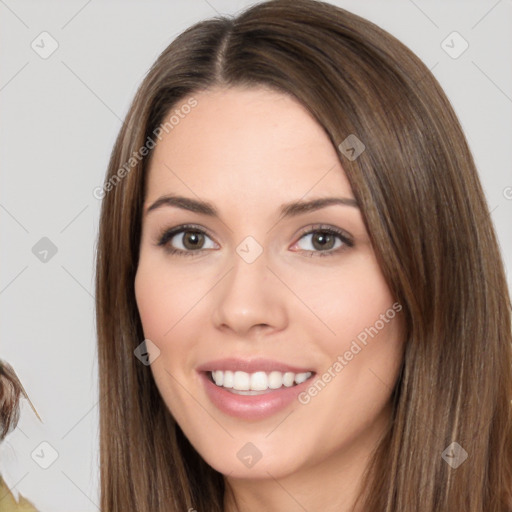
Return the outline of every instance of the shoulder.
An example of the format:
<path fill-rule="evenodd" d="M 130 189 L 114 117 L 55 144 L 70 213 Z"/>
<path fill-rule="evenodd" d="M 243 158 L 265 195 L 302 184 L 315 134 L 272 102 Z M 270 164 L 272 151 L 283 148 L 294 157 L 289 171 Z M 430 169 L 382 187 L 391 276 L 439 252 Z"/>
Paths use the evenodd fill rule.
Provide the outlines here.
<path fill-rule="evenodd" d="M 34 505 L 19 494 L 19 499 L 20 500 L 16 501 L 11 491 L 4 481 L 0 474 L 0 510 L 3 512 L 38 512 Z"/>

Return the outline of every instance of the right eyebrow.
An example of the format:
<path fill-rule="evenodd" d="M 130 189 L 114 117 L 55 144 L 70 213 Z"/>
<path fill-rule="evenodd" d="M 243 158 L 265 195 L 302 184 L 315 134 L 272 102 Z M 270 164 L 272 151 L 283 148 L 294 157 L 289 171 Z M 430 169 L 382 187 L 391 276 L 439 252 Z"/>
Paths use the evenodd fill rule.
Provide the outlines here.
<path fill-rule="evenodd" d="M 201 200 L 174 195 L 166 195 L 159 198 L 146 209 L 146 215 L 150 212 L 164 206 L 172 206 L 209 216 L 218 216 L 218 213 L 211 203 Z"/>

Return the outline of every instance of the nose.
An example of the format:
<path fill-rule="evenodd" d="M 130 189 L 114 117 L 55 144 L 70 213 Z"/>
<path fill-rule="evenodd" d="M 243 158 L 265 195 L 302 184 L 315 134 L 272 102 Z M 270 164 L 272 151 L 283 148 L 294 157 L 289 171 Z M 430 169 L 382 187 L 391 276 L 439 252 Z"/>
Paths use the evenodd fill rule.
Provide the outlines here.
<path fill-rule="evenodd" d="M 218 330 L 230 331 L 240 337 L 247 337 L 253 333 L 279 331 L 286 328 L 288 321 L 288 317 L 286 305 L 286 289 L 267 266 L 266 252 L 264 252 L 251 264 L 235 253 L 230 261 L 231 269 L 214 289 L 213 323 Z"/>

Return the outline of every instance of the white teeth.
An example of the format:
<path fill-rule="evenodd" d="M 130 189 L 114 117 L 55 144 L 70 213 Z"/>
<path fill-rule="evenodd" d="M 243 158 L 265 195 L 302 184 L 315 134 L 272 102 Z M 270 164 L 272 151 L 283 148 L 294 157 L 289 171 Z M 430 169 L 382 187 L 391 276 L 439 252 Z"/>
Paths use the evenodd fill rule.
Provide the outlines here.
<path fill-rule="evenodd" d="M 251 374 L 250 379 L 250 390 L 261 391 L 268 389 L 268 378 L 265 372 L 260 371 L 255 373 Z"/>
<path fill-rule="evenodd" d="M 267 374 L 266 372 L 260 371 L 251 374 L 241 371 L 227 371 L 217 370 L 211 372 L 212 379 L 217 386 L 238 391 L 266 391 L 269 389 L 278 389 L 282 387 L 290 387 L 296 384 L 300 384 L 312 376 L 312 372 L 298 373 L 273 371 Z M 245 395 L 251 393 L 241 393 Z"/>
<path fill-rule="evenodd" d="M 235 371 L 234 374 L 234 378 L 233 389 L 246 391 L 250 389 L 250 376 L 248 373 L 240 371 Z"/>
<path fill-rule="evenodd" d="M 283 374 L 280 372 L 276 371 L 272 371 L 269 375 L 268 382 L 269 380 L 269 388 L 272 389 L 276 389 L 281 388 L 283 384 L 282 379 L 283 381 Z"/>
<path fill-rule="evenodd" d="M 286 372 L 283 377 L 283 383 L 286 387 L 290 387 L 294 384 L 295 374 L 291 372 Z"/>
<path fill-rule="evenodd" d="M 220 379 L 223 380 L 223 387 L 228 388 L 233 388 L 234 379 L 233 372 L 229 371 L 221 372 L 223 371 L 216 371 L 217 375 L 222 374 L 224 374 L 223 377 L 221 375 Z"/>
<path fill-rule="evenodd" d="M 296 375 L 295 377 L 295 381 L 298 385 L 299 384 L 305 381 L 309 378 L 310 374 L 309 372 L 307 373 L 301 373 Z"/>
<path fill-rule="evenodd" d="M 215 371 L 213 372 L 212 373 L 212 377 L 215 382 L 218 386 L 222 386 L 224 382 L 224 372 L 219 371 Z"/>

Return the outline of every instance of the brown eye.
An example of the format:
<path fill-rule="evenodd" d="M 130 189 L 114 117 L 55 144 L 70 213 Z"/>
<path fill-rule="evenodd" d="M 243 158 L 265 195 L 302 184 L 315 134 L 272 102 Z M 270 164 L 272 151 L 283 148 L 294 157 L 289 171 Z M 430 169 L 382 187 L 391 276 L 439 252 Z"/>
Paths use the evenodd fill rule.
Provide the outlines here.
<path fill-rule="evenodd" d="M 218 248 L 211 238 L 202 230 L 193 226 L 179 226 L 179 227 L 167 230 L 158 238 L 158 245 L 164 247 L 166 251 L 172 254 L 186 255 L 190 255 L 194 253 L 199 253 L 204 250 L 213 249 Z"/>
<path fill-rule="evenodd" d="M 318 231 L 312 235 L 311 241 L 314 248 L 318 250 L 328 250 L 334 248 L 335 243 L 336 241 L 336 237 L 330 233 Z"/>
<path fill-rule="evenodd" d="M 186 249 L 193 250 L 201 248 L 204 243 L 205 238 L 203 234 L 199 232 L 195 231 L 184 231 L 182 237 L 182 244 Z"/>
<path fill-rule="evenodd" d="M 333 228 L 323 228 L 312 229 L 302 235 L 296 245 L 301 250 L 307 253 L 311 253 L 311 256 L 316 255 L 325 256 L 338 253 L 343 250 L 354 246 L 354 244 L 349 235 L 342 231 L 339 231 Z"/>

